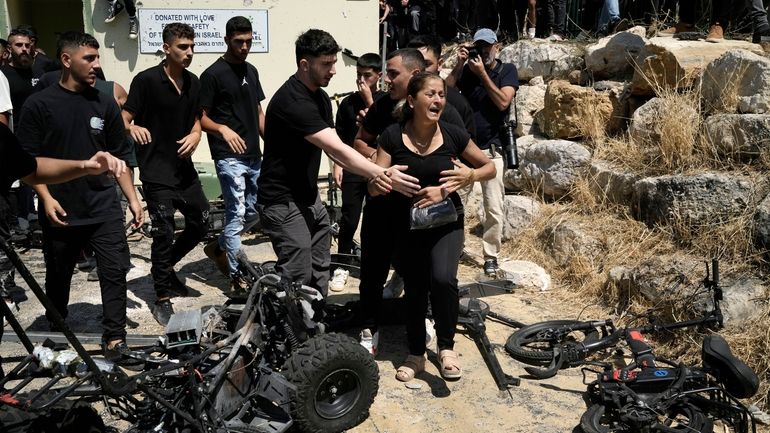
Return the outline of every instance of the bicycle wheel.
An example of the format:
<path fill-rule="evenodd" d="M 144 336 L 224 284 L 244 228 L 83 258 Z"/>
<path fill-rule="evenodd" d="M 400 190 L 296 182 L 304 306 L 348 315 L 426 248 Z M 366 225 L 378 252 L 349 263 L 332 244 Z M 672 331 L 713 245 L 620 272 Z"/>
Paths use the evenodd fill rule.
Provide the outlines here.
<path fill-rule="evenodd" d="M 521 328 L 512 334 L 506 342 L 505 349 L 514 359 L 527 364 L 541 366 L 549 364 L 553 358 L 553 347 L 569 341 L 577 341 L 590 342 L 599 339 L 599 332 L 596 328 L 582 329 L 574 329 L 584 326 L 586 322 L 571 320 L 556 320 L 537 323 Z"/>
<path fill-rule="evenodd" d="M 713 424 L 709 418 L 694 405 L 686 403 L 680 403 L 670 407 L 665 412 L 654 415 L 653 419 L 645 421 L 644 425 L 650 433 L 713 433 Z M 627 433 L 639 431 L 639 425 L 631 425 L 621 420 L 621 416 L 613 411 L 608 411 L 604 405 L 594 404 L 588 408 L 581 418 L 580 426 L 584 433 Z"/>

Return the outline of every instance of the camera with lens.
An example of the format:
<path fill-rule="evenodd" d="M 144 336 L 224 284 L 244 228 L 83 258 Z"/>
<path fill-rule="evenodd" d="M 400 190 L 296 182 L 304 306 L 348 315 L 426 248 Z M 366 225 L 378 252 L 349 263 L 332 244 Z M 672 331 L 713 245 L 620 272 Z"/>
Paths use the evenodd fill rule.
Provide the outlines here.
<path fill-rule="evenodd" d="M 515 169 L 519 167 L 519 163 L 515 130 L 517 126 L 517 123 L 513 121 L 506 121 L 501 128 L 501 137 L 503 152 L 503 156 L 505 160 L 507 169 Z"/>
<path fill-rule="evenodd" d="M 468 52 L 468 59 L 472 59 L 478 57 L 479 55 L 479 53 L 475 45 L 469 45 L 471 46 L 467 46 L 466 48 Z"/>

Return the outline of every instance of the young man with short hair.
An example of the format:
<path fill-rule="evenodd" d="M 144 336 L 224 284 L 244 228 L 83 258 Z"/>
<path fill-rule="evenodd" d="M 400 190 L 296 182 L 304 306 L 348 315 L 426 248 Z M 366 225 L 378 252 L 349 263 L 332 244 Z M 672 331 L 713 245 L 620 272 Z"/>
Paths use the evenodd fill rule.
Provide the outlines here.
<path fill-rule="evenodd" d="M 206 234 L 209 206 L 191 158 L 201 139 L 200 112 L 200 83 L 197 77 L 187 70 L 193 58 L 195 33 L 191 26 L 181 23 L 169 23 L 163 30 L 163 49 L 166 55 L 160 64 L 139 73 L 132 81 L 127 101 L 123 107 L 122 115 L 125 127 L 135 142 L 138 163 L 149 214 L 152 224 L 151 271 L 157 298 L 153 310 L 153 317 L 164 326 L 174 312 L 170 298 L 174 296 L 187 296 L 190 290 L 178 279 L 173 266 L 195 247 Z M 185 218 L 184 230 L 175 238 L 175 210 L 179 210 Z"/>
<path fill-rule="evenodd" d="M 125 342 L 126 332 L 126 274 L 130 264 L 124 224 L 112 179 L 102 174 L 97 176 L 89 176 L 49 187 L 39 185 L 35 187 L 40 199 L 40 221 L 43 232 L 43 249 L 46 267 L 46 292 L 62 316 L 66 318 L 72 274 L 79 252 L 88 245 L 94 250 L 97 259 L 102 297 L 103 350 L 106 358 L 124 362 L 128 348 Z M 17 135 L 23 148 L 33 156 L 61 159 L 88 159 L 99 151 L 106 151 L 123 160 L 129 159 L 130 148 L 126 144 L 124 127 L 116 101 L 92 87 L 99 64 L 98 42 L 90 35 L 79 32 L 65 32 L 60 36 L 57 53 L 63 68 L 60 83 L 30 96 L 21 110 Z M 141 226 L 144 220 L 142 208 L 137 198 L 129 173 L 125 171 L 117 179 L 128 200 L 135 227 Z"/>
<path fill-rule="evenodd" d="M 342 100 L 337 111 L 335 126 L 336 131 L 342 141 L 347 145 L 352 146 L 359 127 L 355 121 L 361 111 L 369 108 L 375 101 L 385 93 L 376 88 L 381 77 L 382 61 L 380 55 L 373 53 L 366 53 L 359 57 L 356 64 L 356 83 L 358 90 Z M 335 164 L 333 169 L 335 182 L 342 188 L 342 206 L 338 242 L 338 253 L 345 254 L 353 254 L 353 237 L 358 225 L 364 198 L 366 194 L 366 179 L 351 172 Z"/>
<path fill-rule="evenodd" d="M 216 262 L 221 272 L 231 278 L 230 290 L 225 294 L 236 297 L 245 295 L 247 288 L 238 274 L 237 255 L 242 254 L 240 235 L 259 221 L 256 208 L 257 196 L 257 183 L 262 164 L 262 153 L 260 149 L 260 137 L 264 132 L 264 114 L 260 103 L 265 97 L 256 67 L 246 61 L 252 45 L 253 35 L 251 22 L 246 17 L 236 16 L 226 22 L 225 42 L 227 46 L 227 52 L 201 74 L 201 104 L 203 111 L 201 123 L 208 136 L 211 153 L 220 183 L 225 207 L 225 225 L 220 236 L 204 248 L 205 253 Z"/>
<path fill-rule="evenodd" d="M 410 196 L 420 189 L 416 179 L 401 172 L 405 167 L 394 166 L 384 170 L 343 143 L 333 128 L 331 101 L 323 89 L 336 73 L 337 54 L 341 49 L 330 33 L 312 28 L 299 36 L 295 44 L 297 71 L 279 89 L 272 98 L 268 106 L 265 119 L 265 148 L 262 172 L 258 182 L 260 193 L 258 197 L 260 215 L 264 232 L 269 236 L 278 258 L 276 268 L 285 279 L 314 287 L 326 297 L 329 277 L 330 249 L 329 217 L 318 193 L 317 179 L 322 150 L 326 152 L 334 161 L 356 174 L 363 176 L 383 192 L 394 189 Z"/>

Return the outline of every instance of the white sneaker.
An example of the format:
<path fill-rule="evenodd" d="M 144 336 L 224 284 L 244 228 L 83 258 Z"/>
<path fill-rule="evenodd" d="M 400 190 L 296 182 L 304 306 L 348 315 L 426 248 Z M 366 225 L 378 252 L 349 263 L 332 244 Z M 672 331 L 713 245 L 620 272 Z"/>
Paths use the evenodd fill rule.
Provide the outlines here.
<path fill-rule="evenodd" d="M 386 283 L 383 290 L 383 299 L 391 299 L 398 298 L 402 294 L 404 287 L 404 283 L 403 279 L 399 274 L 394 272 L 392 276 Z"/>
<path fill-rule="evenodd" d="M 426 336 L 425 338 L 426 342 L 426 347 L 430 346 L 431 340 L 432 342 L 436 335 L 434 327 L 435 323 L 434 320 L 426 318 L 425 320 Z"/>
<path fill-rule="evenodd" d="M 329 289 L 334 292 L 338 292 L 344 290 L 349 275 L 349 271 L 341 268 L 337 268 L 334 272 L 332 279 L 329 284 Z"/>
<path fill-rule="evenodd" d="M 371 329 L 367 328 L 361 331 L 359 340 L 361 345 L 373 356 L 377 356 L 377 351 L 379 335 L 379 331 L 372 334 Z"/>

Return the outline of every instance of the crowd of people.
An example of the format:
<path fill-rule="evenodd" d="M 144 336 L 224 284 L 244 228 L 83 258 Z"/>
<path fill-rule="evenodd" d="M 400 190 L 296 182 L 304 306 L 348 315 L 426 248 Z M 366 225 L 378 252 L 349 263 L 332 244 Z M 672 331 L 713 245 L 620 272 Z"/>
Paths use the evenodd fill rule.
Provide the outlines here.
<path fill-rule="evenodd" d="M 259 220 L 278 258 L 276 268 L 283 278 L 312 286 L 326 297 L 330 284 L 331 222 L 318 193 L 317 178 L 323 152 L 335 162 L 334 174 L 344 193 L 339 249 L 351 253 L 354 232 L 364 209 L 361 242 L 361 344 L 375 356 L 377 352 L 379 313 L 384 284 L 391 266 L 402 276 L 409 317 L 407 328 L 409 356 L 398 370 L 397 379 L 407 381 L 424 368 L 427 345 L 435 334 L 442 376 L 456 380 L 463 372 L 453 348 L 458 306 L 457 269 L 464 245 L 463 198 L 475 182 L 482 182 L 487 220 L 484 227 L 484 271 L 493 276 L 498 270 L 503 196 L 500 130 L 518 84 L 516 68 L 495 58 L 500 45 L 494 30 L 480 29 L 474 36 L 475 56 L 463 51 L 463 60 L 448 81 L 438 75 L 442 46 L 437 38 L 421 34 L 387 56 L 383 90 L 378 89 L 383 59 L 371 52 L 357 58 L 357 91 L 343 100 L 335 118 L 325 88 L 336 73 L 337 54 L 342 50 L 329 32 L 309 29 L 295 40 L 296 72 L 272 95 L 266 108 L 258 68 L 247 61 L 253 38 L 250 20 L 237 15 L 227 22 L 225 30 L 226 53 L 198 76 L 187 70 L 194 55 L 195 32 L 187 23 L 172 23 L 163 28 L 163 61 L 135 75 L 128 89 L 103 79 L 99 62 L 99 42 L 89 34 L 73 31 L 60 34 L 54 62 L 35 47 L 35 29 L 16 27 L 8 37 L 8 60 L 0 69 L 0 123 L 3 183 L 0 198 L 0 227 L 4 239 L 9 240 L 9 217 L 21 210 L 18 198 L 11 201 L 11 183 L 19 177 L 37 193 L 45 263 L 45 290 L 59 314 L 67 318 L 72 272 L 83 252 L 94 254 L 101 293 L 104 356 L 119 363 L 131 363 L 126 342 L 127 273 L 130 263 L 124 223 L 129 210 L 134 228 L 144 224 L 145 215 L 134 187 L 133 168 L 138 167 L 151 226 L 151 274 L 157 298 L 151 308 L 154 318 L 164 326 L 174 313 L 172 299 L 191 293 L 174 268 L 206 235 L 209 206 L 190 158 L 206 132 L 226 208 L 224 231 L 203 249 L 230 282 L 223 294 L 241 300 L 248 291 L 238 269 L 242 234 Z M 11 303 L 14 271 L 2 256 L 2 297 Z M 178 211 L 185 219 L 184 229 L 177 233 L 173 215 Z M 118 3 L 110 2 L 108 19 L 114 18 Z M 51 330 L 58 330 L 51 313 L 47 313 Z M 434 321 L 426 320 L 429 303 Z"/>
<path fill-rule="evenodd" d="M 252 25 L 246 17 L 234 16 L 225 25 L 226 52 L 198 77 L 188 70 L 194 54 L 195 31 L 186 23 L 167 24 L 162 32 L 164 59 L 157 65 L 135 75 L 128 90 L 101 75 L 98 41 L 91 35 L 75 31 L 61 33 L 53 60 L 38 48 L 36 29 L 22 25 L 11 30 L 0 66 L 0 236 L 7 240 L 16 214 L 31 218 L 32 190 L 37 194 L 45 264 L 45 290 L 59 314 L 67 316 L 73 267 L 84 254 L 94 255 L 103 311 L 103 352 L 108 359 L 129 364 L 126 336 L 127 271 L 131 263 L 124 225 L 128 209 L 136 228 L 146 219 L 134 186 L 133 168 L 138 166 L 151 226 L 151 274 L 156 294 L 152 314 L 164 326 L 174 313 L 172 298 L 190 295 L 190 290 L 173 269 L 205 237 L 210 210 L 191 157 L 206 132 L 225 207 L 225 229 L 203 250 L 230 282 L 223 294 L 233 299 L 244 299 L 248 288 L 238 270 L 242 234 L 259 221 L 277 256 L 276 269 L 284 279 L 316 288 L 324 296 L 343 287 L 330 279 L 331 224 L 316 183 L 323 152 L 334 162 L 333 177 L 343 190 L 338 252 L 354 253 L 354 234 L 361 220 L 360 342 L 374 357 L 378 349 L 381 302 L 391 266 L 404 281 L 408 356 L 397 370 L 397 380 L 408 381 L 425 368 L 427 347 L 434 338 L 441 375 L 448 379 L 460 379 L 463 371 L 453 347 L 458 314 L 458 264 L 464 248 L 463 207 L 475 182 L 480 182 L 485 216 L 482 235 L 483 271 L 492 278 L 498 273 L 503 219 L 503 175 L 506 117 L 519 85 L 516 67 L 499 59 L 499 31 L 477 25 L 470 42 L 459 48 L 457 65 L 445 80 L 438 75 L 442 57 L 442 40 L 426 29 L 440 2 L 401 0 L 396 5 L 382 0 L 382 22 L 401 20 L 392 31 L 395 46 L 384 59 L 372 52 L 357 57 L 355 92 L 341 101 L 335 117 L 325 88 L 334 77 L 340 47 L 330 33 L 313 29 L 300 34 L 295 43 L 296 72 L 270 96 L 263 91 L 258 68 L 247 60 L 252 43 Z M 13 269 L 5 256 L 0 254 L 0 297 L 12 303 L 9 291 L 15 286 Z M 536 36 L 536 0 L 523 1 L 522 37 Z M 109 0 L 107 22 L 126 8 L 130 16 L 129 35 L 136 34 L 134 2 Z M 617 0 L 604 0 L 598 25 L 618 27 Z M 668 34 L 690 30 L 688 2 L 681 1 L 679 22 Z M 761 37 L 770 31 L 766 15 L 755 11 L 755 32 Z M 453 1 L 450 10 L 458 18 L 469 2 Z M 185 227 L 177 234 L 174 213 L 183 214 Z M 716 11 L 713 25 L 726 27 L 725 17 Z M 556 9 L 563 8 L 564 0 L 547 0 Z M 11 184 L 20 177 L 23 182 L 11 192 Z M 559 37 L 559 23 L 548 31 Z M 51 330 L 58 328 L 47 311 Z M 377 88 L 382 77 L 386 88 Z"/>
<path fill-rule="evenodd" d="M 679 32 L 695 32 L 696 7 L 710 5 L 710 11 L 699 11 L 710 15 L 706 39 L 712 43 L 722 40 L 729 24 L 737 18 L 736 14 L 743 11 L 750 21 L 754 43 L 760 42 L 762 37 L 770 37 L 767 14 L 762 0 L 743 0 L 736 2 L 716 0 L 706 3 L 693 0 L 654 0 L 645 2 L 613 0 L 514 0 L 510 1 L 490 0 L 380 0 L 381 45 L 386 44 L 388 53 L 397 48 L 405 48 L 412 37 L 425 34 L 435 36 L 443 42 L 468 40 L 475 29 L 488 28 L 497 30 L 501 39 L 511 42 L 520 39 L 545 38 L 558 41 L 580 33 L 598 36 L 604 36 L 625 29 L 633 22 L 659 26 L 663 36 L 669 36 Z"/>

